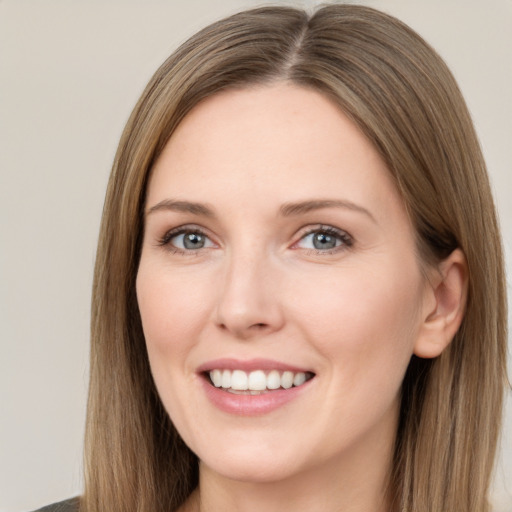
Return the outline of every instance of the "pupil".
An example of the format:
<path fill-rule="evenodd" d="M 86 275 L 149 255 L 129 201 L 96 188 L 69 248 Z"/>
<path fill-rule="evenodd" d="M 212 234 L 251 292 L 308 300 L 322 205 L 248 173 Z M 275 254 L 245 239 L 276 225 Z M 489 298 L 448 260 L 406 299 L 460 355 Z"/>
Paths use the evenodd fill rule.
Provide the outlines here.
<path fill-rule="evenodd" d="M 319 233 L 314 236 L 313 240 L 313 244 L 316 249 L 330 249 L 336 247 L 336 240 L 333 236 L 323 233 Z"/>
<path fill-rule="evenodd" d="M 202 248 L 204 245 L 204 240 L 203 236 L 197 233 L 189 233 L 184 236 L 184 247 L 188 249 L 195 249 Z"/>

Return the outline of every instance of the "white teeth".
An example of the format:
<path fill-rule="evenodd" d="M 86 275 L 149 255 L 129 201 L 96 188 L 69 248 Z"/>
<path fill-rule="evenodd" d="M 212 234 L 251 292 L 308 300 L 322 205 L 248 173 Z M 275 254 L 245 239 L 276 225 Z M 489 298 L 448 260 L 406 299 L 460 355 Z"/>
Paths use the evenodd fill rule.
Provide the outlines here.
<path fill-rule="evenodd" d="M 294 375 L 293 373 L 289 371 L 285 371 L 282 376 L 281 379 L 281 385 L 284 389 L 288 389 L 292 387 L 293 385 Z"/>
<path fill-rule="evenodd" d="M 253 391 L 258 391 L 265 390 L 267 386 L 267 379 L 265 373 L 260 370 L 253 371 L 249 374 L 248 383 L 248 388 Z"/>
<path fill-rule="evenodd" d="M 216 369 L 211 372 L 210 373 L 210 377 L 215 387 L 221 387 L 222 385 L 222 372 L 218 369 Z"/>
<path fill-rule="evenodd" d="M 231 388 L 235 390 L 243 391 L 248 389 L 248 378 L 247 374 L 243 371 L 239 370 L 234 370 L 231 375 Z"/>
<path fill-rule="evenodd" d="M 293 379 L 293 385 L 295 386 L 299 386 L 303 384 L 306 380 L 306 375 L 304 372 L 300 372 L 296 374 L 295 375 Z"/>
<path fill-rule="evenodd" d="M 267 376 L 267 388 L 273 390 L 277 389 L 281 387 L 281 381 L 279 372 L 275 370 L 272 370 Z"/>
<path fill-rule="evenodd" d="M 231 386 L 231 374 L 230 370 L 224 370 L 222 373 L 222 379 L 221 384 L 222 388 L 230 388 Z"/>
<path fill-rule="evenodd" d="M 267 374 L 262 370 L 257 370 L 247 373 L 241 370 L 227 370 L 213 369 L 209 374 L 211 381 L 215 387 L 221 387 L 232 392 L 241 392 L 248 391 L 253 395 L 269 390 L 284 389 L 289 389 L 293 386 L 300 386 L 307 380 L 307 376 L 305 372 L 299 372 L 285 371 L 281 374 L 276 370 L 272 370 Z"/>

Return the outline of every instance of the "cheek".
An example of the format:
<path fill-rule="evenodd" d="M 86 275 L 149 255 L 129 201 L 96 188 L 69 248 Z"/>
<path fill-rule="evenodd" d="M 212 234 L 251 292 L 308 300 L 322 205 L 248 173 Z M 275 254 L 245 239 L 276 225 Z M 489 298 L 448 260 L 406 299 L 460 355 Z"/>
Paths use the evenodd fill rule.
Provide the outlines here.
<path fill-rule="evenodd" d="M 152 376 L 163 404 L 179 431 L 188 431 L 191 427 L 187 419 L 190 415 L 186 411 L 192 409 L 192 418 L 200 414 L 198 407 L 190 398 L 185 404 L 181 398 L 190 396 L 189 387 L 195 377 L 194 369 L 190 363 L 190 356 L 199 337 L 198 333 L 206 315 L 204 306 L 207 301 L 204 287 L 199 287 L 195 282 L 191 287 L 188 279 L 184 279 L 175 271 L 164 272 L 161 267 L 142 260 L 138 272 L 136 284 L 137 297 Z"/>
<path fill-rule="evenodd" d="M 206 305 L 208 301 L 208 286 L 201 285 L 196 281 L 190 281 L 186 277 L 180 278 L 176 271 L 162 272 L 161 268 L 155 265 L 153 270 L 151 265 L 141 262 L 136 282 L 137 298 L 145 337 L 150 357 L 152 352 L 166 353 L 171 352 L 176 356 L 187 349 L 187 344 L 193 340 L 195 331 L 200 328 L 202 318 L 206 315 Z"/>
<path fill-rule="evenodd" d="M 421 297 L 420 279 L 415 266 L 409 270 L 383 266 L 378 273 L 370 268 L 355 268 L 345 269 L 336 276 L 324 281 L 320 278 L 304 283 L 301 295 L 305 300 L 294 315 L 301 319 L 302 327 L 317 348 L 332 365 L 334 371 L 340 370 L 343 379 L 350 383 L 363 382 L 362 375 L 369 375 L 368 384 L 380 384 L 391 381 L 399 386 L 413 351 L 414 342 L 418 332 L 419 304 Z"/>

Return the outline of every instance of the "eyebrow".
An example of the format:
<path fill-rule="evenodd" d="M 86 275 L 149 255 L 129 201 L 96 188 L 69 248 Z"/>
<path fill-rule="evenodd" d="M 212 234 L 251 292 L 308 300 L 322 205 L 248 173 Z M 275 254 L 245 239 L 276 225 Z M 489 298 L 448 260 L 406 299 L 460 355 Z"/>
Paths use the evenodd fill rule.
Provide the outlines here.
<path fill-rule="evenodd" d="M 338 208 L 347 209 L 362 213 L 369 217 L 375 224 L 377 222 L 374 216 L 365 208 L 357 204 L 347 200 L 327 199 L 317 199 L 304 201 L 284 203 L 280 208 L 280 214 L 284 217 L 298 216 L 307 213 L 321 209 L 332 208 Z M 215 214 L 212 208 L 206 204 L 181 200 L 166 199 L 147 209 L 146 216 L 158 211 L 170 211 L 188 213 L 199 216 L 214 218 Z"/>
<path fill-rule="evenodd" d="M 347 200 L 327 199 L 319 199 L 315 200 L 309 200 L 298 202 L 286 203 L 281 206 L 280 211 L 281 215 L 286 217 L 304 214 L 313 211 L 326 208 L 338 208 L 347 209 L 362 213 L 371 219 L 375 223 L 377 223 L 376 219 L 369 210 L 357 204 Z"/>
<path fill-rule="evenodd" d="M 201 203 L 170 199 L 166 199 L 147 209 L 146 215 L 159 211 L 171 211 L 189 213 L 195 215 L 207 217 L 214 217 L 215 215 L 212 209 L 205 204 Z"/>

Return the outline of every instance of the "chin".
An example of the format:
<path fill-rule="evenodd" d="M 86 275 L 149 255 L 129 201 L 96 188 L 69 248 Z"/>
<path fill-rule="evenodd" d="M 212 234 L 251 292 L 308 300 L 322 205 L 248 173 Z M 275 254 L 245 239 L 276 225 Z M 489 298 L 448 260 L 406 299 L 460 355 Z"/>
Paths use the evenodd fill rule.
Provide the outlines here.
<path fill-rule="evenodd" d="M 236 481 L 255 484 L 270 483 L 285 480 L 301 470 L 294 460 L 290 460 L 280 457 L 278 460 L 273 453 L 266 457 L 262 456 L 250 458 L 236 453 L 229 454 L 221 460 L 214 458 L 209 464 L 209 459 L 205 460 L 201 459 L 200 464 L 205 468 L 216 473 L 224 478 Z"/>
<path fill-rule="evenodd" d="M 177 424 L 178 431 L 187 445 L 197 456 L 203 469 L 232 480 L 259 483 L 271 482 L 287 478 L 304 465 L 300 461 L 306 453 L 312 454 L 316 451 L 307 446 L 307 440 L 298 438 L 294 439 L 293 433 L 286 429 L 289 435 L 284 435 L 283 430 L 277 430 L 268 424 L 257 429 L 246 424 L 240 428 L 227 428 L 219 429 L 217 425 L 210 424 L 210 429 L 196 428 L 200 426 L 195 424 L 193 429 L 180 429 Z"/>

